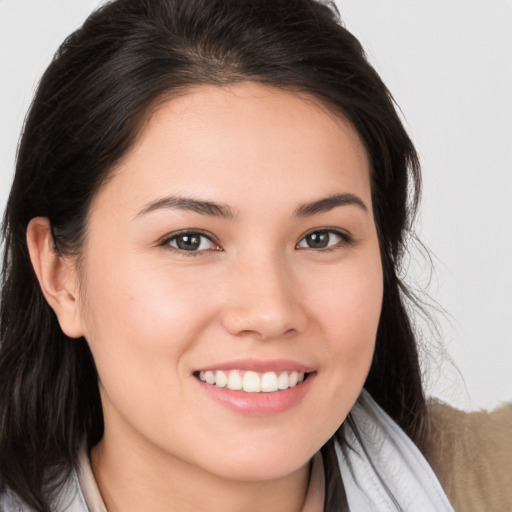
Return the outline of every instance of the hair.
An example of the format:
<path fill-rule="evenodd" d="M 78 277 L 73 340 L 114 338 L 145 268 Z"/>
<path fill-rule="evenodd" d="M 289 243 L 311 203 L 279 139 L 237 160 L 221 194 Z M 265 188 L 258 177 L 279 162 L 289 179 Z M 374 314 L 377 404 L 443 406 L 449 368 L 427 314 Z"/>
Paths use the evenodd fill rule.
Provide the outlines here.
<path fill-rule="evenodd" d="M 118 0 L 107 3 L 87 18 L 83 26 L 64 41 L 41 80 L 29 112 L 19 146 L 15 175 L 3 223 L 4 254 L 0 314 L 0 480 L 37 511 L 50 512 L 52 496 L 77 463 L 77 454 L 84 443 L 90 450 L 103 436 L 103 419 L 95 365 L 85 338 L 70 339 L 61 331 L 55 314 L 45 300 L 30 262 L 26 240 L 27 225 L 32 218 L 42 215 L 50 220 L 55 252 L 61 255 L 78 255 L 86 234 L 90 203 L 116 163 L 133 144 L 145 120 L 160 101 L 200 84 L 221 85 L 250 81 L 313 96 L 352 122 L 365 147 L 371 164 L 371 192 L 384 276 L 384 295 L 373 360 L 365 386 L 375 400 L 421 448 L 426 432 L 427 414 L 414 332 L 405 303 L 411 296 L 399 276 L 400 264 L 420 194 L 420 173 L 417 154 L 399 118 L 391 94 L 368 62 L 359 41 L 344 28 L 334 4 L 310 0 Z M 332 438 L 323 449 L 328 483 L 326 511 L 343 499 L 343 487 L 332 482 L 338 477 Z M 334 436 L 342 442 L 340 431 Z"/>

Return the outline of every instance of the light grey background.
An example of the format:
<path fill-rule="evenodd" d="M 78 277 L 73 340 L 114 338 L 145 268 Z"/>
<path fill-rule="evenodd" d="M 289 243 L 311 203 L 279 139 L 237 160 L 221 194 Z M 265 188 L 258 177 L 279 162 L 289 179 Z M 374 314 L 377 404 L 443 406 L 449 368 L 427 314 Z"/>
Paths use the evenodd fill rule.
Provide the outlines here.
<path fill-rule="evenodd" d="M 424 175 L 424 192 L 417 232 L 434 256 L 435 271 L 431 276 L 420 252 L 414 250 L 408 269 L 408 280 L 421 289 L 430 279 L 429 295 L 448 313 L 433 313 L 440 331 L 435 335 L 420 318 L 425 346 L 424 361 L 429 360 L 427 385 L 430 393 L 465 409 L 490 408 L 504 400 L 512 399 L 512 0 L 338 0 L 337 4 L 347 27 L 358 37 L 400 106 L 408 129 L 421 155 Z M 11 179 L 18 136 L 36 84 L 60 42 L 98 5 L 98 0 L 0 0 L 0 205 L 5 205 Z M 442 339 L 446 353 L 437 344 L 436 339 Z"/>

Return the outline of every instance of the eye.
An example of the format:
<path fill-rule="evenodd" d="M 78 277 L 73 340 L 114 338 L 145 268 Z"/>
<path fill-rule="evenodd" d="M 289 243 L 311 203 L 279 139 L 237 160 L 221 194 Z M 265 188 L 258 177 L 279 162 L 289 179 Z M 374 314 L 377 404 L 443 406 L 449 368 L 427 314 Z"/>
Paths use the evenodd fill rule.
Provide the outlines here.
<path fill-rule="evenodd" d="M 320 250 L 334 248 L 341 245 L 346 245 L 350 242 L 350 238 L 347 234 L 333 230 L 323 229 L 325 230 L 317 230 L 309 233 L 302 238 L 297 245 L 297 248 L 316 249 Z"/>
<path fill-rule="evenodd" d="M 180 251 L 194 252 L 198 252 L 210 250 L 220 250 L 219 246 L 214 242 L 213 242 L 211 238 L 200 232 L 187 231 L 178 233 L 166 238 L 161 244 L 163 246 L 169 246 Z"/>

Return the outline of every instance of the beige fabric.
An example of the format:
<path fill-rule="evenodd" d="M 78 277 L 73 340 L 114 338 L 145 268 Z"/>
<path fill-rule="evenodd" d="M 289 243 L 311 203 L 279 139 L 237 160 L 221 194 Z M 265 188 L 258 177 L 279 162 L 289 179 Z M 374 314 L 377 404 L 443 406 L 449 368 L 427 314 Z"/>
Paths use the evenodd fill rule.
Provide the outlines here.
<path fill-rule="evenodd" d="M 87 504 L 89 512 L 108 512 L 102 498 L 93 474 L 88 455 L 84 449 L 80 455 L 79 460 L 78 477 L 81 490 Z M 323 512 L 323 507 L 325 496 L 325 482 L 323 462 L 319 451 L 313 458 L 309 484 L 305 501 L 303 508 L 301 512 Z"/>
<path fill-rule="evenodd" d="M 425 454 L 452 504 L 456 512 L 503 512 L 512 511 L 512 404 L 490 413 L 482 412 L 465 413 L 442 403 L 434 402 L 431 406 L 431 431 L 428 445 Z"/>

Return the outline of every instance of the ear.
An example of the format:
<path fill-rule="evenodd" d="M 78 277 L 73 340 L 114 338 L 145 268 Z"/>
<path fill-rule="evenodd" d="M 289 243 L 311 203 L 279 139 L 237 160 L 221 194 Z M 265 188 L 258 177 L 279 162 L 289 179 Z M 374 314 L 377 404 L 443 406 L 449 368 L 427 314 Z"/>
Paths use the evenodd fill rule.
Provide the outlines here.
<path fill-rule="evenodd" d="M 49 219 L 44 217 L 35 217 L 29 223 L 27 229 L 27 242 L 30 258 L 41 289 L 47 301 L 56 314 L 61 328 L 66 335 L 73 338 L 77 338 L 84 335 L 79 298 L 79 282 L 75 266 L 71 260 L 65 259 L 56 253 L 51 232 Z"/>

